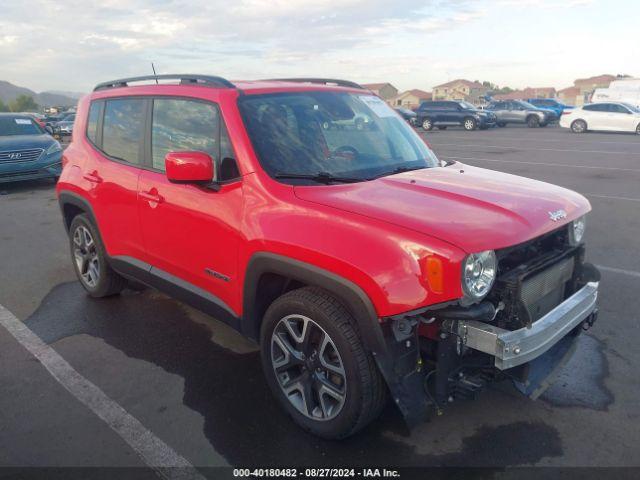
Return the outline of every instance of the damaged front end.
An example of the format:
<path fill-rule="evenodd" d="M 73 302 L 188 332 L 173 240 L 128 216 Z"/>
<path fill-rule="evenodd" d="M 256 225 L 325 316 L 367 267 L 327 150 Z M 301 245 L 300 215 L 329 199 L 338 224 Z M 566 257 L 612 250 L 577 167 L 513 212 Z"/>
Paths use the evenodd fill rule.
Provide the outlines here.
<path fill-rule="evenodd" d="M 522 245 L 497 251 L 498 272 L 495 284 L 483 302 L 464 307 L 457 303 L 433 306 L 425 310 L 386 319 L 383 329 L 387 345 L 387 358 L 376 357 L 395 401 L 410 426 L 426 418 L 432 410 L 441 413 L 444 406 L 458 399 L 473 398 L 487 383 L 510 379 L 519 391 L 535 399 L 543 393 L 572 354 L 577 336 L 593 325 L 598 316 L 597 298 L 600 275 L 594 266 L 584 262 L 584 245 L 570 246 L 565 229 L 561 229 Z"/>

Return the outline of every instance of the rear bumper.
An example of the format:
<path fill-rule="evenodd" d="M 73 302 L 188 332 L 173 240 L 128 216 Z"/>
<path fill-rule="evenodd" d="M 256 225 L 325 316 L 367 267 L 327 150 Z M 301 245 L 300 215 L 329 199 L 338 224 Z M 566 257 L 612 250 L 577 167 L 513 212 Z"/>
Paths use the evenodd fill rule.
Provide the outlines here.
<path fill-rule="evenodd" d="M 495 367 L 501 370 L 505 370 L 531 361 L 545 353 L 577 326 L 586 320 L 592 323 L 597 313 L 597 298 L 599 282 L 594 281 L 588 283 L 574 294 L 537 321 L 532 324 L 530 328 L 525 327 L 517 330 L 511 331 L 499 328 L 486 323 L 473 320 L 469 321 L 460 321 L 458 325 L 458 333 L 464 344 L 468 347 L 488 354 L 494 357 Z"/>

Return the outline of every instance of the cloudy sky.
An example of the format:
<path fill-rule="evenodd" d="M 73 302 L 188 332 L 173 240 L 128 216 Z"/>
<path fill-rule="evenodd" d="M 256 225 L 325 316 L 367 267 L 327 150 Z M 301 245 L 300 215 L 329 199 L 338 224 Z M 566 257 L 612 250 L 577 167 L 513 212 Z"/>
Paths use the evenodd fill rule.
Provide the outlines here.
<path fill-rule="evenodd" d="M 605 73 L 640 75 L 640 43 L 637 39 L 640 15 L 640 0 L 321 0 L 103 0 L 99 2 L 54 0 L 3 0 L 0 9 L 0 79 L 38 90 L 89 91 L 98 81 L 150 73 L 152 60 L 160 73 L 183 72 L 221 75 L 233 79 L 249 79 L 279 76 L 322 76 L 351 79 L 360 82 L 390 81 L 400 89 L 419 88 L 429 90 L 435 85 L 457 78 L 478 79 L 515 87 L 536 86 L 568 87 L 575 78 Z"/>

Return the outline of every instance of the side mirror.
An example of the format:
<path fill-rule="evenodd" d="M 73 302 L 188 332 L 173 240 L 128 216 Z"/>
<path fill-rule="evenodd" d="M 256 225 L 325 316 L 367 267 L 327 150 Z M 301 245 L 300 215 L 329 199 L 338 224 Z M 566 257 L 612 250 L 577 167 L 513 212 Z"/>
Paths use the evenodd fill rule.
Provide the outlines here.
<path fill-rule="evenodd" d="M 214 179 L 214 172 L 215 172 L 213 159 L 206 153 L 198 151 L 179 151 L 177 152 L 169 152 L 165 157 L 166 176 L 172 183 L 188 183 L 211 184 Z"/>
<path fill-rule="evenodd" d="M 48 125 L 47 124 L 44 128 L 46 132 L 50 135 L 53 135 L 54 132 L 52 127 Z"/>

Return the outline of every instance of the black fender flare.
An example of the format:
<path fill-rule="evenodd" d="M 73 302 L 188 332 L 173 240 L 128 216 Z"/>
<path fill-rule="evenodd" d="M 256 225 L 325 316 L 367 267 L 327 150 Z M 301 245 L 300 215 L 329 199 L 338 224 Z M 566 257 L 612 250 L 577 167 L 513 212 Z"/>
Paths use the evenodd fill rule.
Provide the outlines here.
<path fill-rule="evenodd" d="M 356 322 L 366 348 L 372 351 L 379 350 L 384 341 L 375 309 L 370 299 L 362 289 L 352 282 L 336 274 L 311 264 L 284 256 L 267 252 L 258 252 L 251 257 L 247 265 L 244 282 L 243 299 L 242 332 L 246 335 L 255 339 L 259 338 L 259 325 L 262 319 L 257 318 L 259 314 L 256 307 L 256 300 L 259 294 L 258 289 L 259 280 L 262 275 L 268 273 L 281 275 L 308 285 L 320 287 L 336 296 L 350 310 Z"/>
<path fill-rule="evenodd" d="M 70 222 L 68 222 L 65 213 L 65 206 L 72 205 L 85 212 L 89 217 L 92 222 L 97 228 L 98 226 L 92 206 L 87 200 L 78 194 L 71 192 L 65 191 L 59 193 L 58 200 L 62 215 L 66 231 L 68 232 L 70 227 Z"/>

